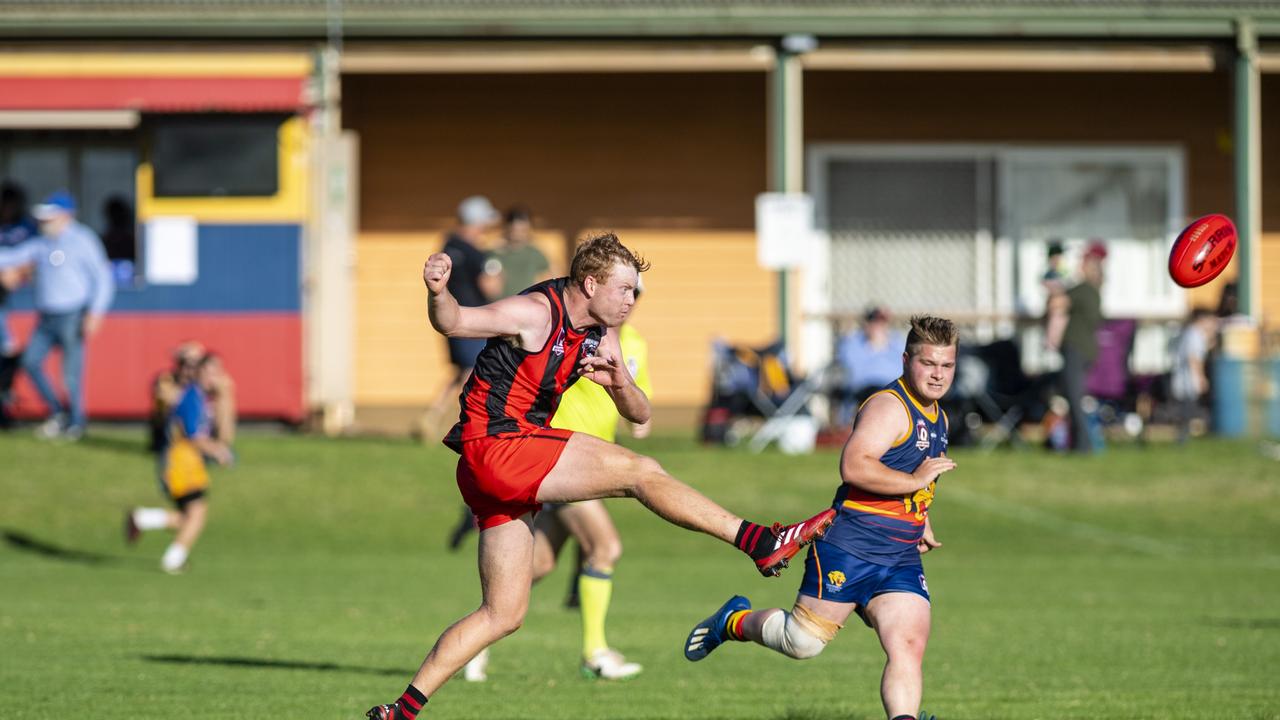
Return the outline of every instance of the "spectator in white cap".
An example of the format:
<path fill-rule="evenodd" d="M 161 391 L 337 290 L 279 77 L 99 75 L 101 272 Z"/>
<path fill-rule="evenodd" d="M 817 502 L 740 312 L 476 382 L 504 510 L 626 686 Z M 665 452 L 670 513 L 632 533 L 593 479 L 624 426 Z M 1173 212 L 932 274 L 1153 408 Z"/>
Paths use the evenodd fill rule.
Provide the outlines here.
<path fill-rule="evenodd" d="M 451 257 L 453 271 L 446 287 L 462 307 L 470 307 L 483 305 L 501 297 L 502 288 L 501 265 L 490 258 L 481 245 L 486 234 L 495 228 L 502 216 L 485 195 L 473 195 L 464 199 L 457 207 L 457 226 L 447 234 L 442 251 Z M 448 337 L 447 342 L 450 361 L 455 370 L 454 377 L 438 398 L 433 409 L 433 415 L 453 408 L 456 397 L 473 369 L 476 358 L 485 345 L 485 339 Z"/>
<path fill-rule="evenodd" d="M 40 235 L 11 248 L 0 248 L 0 269 L 31 264 L 34 268 L 34 289 L 38 323 L 23 354 L 21 364 L 50 410 L 50 417 L 37 431 L 37 436 L 48 439 L 78 440 L 83 434 L 86 422 L 83 398 L 84 341 L 97 331 L 114 296 L 114 287 L 110 266 L 100 239 L 92 230 L 75 219 L 76 202 L 69 192 L 59 190 L 33 208 L 32 214 L 40 225 Z M 61 349 L 63 382 L 67 397 L 65 402 L 59 399 L 42 368 L 43 361 L 55 345 Z"/>

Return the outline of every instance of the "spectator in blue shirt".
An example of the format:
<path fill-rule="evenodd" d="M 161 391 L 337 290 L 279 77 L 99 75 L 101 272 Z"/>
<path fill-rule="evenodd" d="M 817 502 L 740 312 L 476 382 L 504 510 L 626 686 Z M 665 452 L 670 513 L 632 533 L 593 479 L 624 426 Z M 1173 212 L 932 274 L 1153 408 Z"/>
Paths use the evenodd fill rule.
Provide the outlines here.
<path fill-rule="evenodd" d="M 891 328 L 889 315 L 885 309 L 877 306 L 868 309 L 863 318 L 863 327 L 841 337 L 837 344 L 836 358 L 843 372 L 843 402 L 838 412 L 838 423 L 847 424 L 852 421 L 853 410 L 872 393 L 898 378 L 902 372 L 902 356 L 905 349 L 905 335 Z"/>
<path fill-rule="evenodd" d="M 9 427 L 7 409 L 9 394 L 19 363 L 19 351 L 16 339 L 9 330 L 5 308 L 9 293 L 22 285 L 28 272 L 29 267 L 14 267 L 0 270 L 0 429 Z M 19 245 L 37 234 L 36 226 L 27 213 L 25 192 L 17 184 L 6 182 L 0 185 L 0 249 Z"/>
<path fill-rule="evenodd" d="M 48 439 L 78 440 L 83 434 L 86 422 L 83 398 L 84 341 L 98 330 L 114 295 L 114 285 L 109 264 L 100 239 L 93 231 L 75 220 L 76 204 L 70 193 L 59 190 L 34 207 L 32 213 L 40 225 L 40 235 L 11 248 L 0 248 L 0 269 L 34 264 L 34 289 L 38 323 L 23 354 L 21 364 L 50 410 L 50 417 L 37 431 L 37 436 Z M 43 361 L 55 345 L 62 351 L 63 381 L 67 396 L 66 403 L 60 401 L 42 369 Z"/>
<path fill-rule="evenodd" d="M 14 247 L 36 236 L 38 232 L 36 225 L 26 212 L 26 197 L 22 189 L 16 184 L 7 182 L 0 186 L 0 248 L 9 248 Z M 0 356 L 14 356 L 17 351 L 16 340 L 8 330 L 7 315 L 4 309 L 9 292 L 21 284 L 21 271 L 17 268 L 10 268 L 0 272 Z"/>

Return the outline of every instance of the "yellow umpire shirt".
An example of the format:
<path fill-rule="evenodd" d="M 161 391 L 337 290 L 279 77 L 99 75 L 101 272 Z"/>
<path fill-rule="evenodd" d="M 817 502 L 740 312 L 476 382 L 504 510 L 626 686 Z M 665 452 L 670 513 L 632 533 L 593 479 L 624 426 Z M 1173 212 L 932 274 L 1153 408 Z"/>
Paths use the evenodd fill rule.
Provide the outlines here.
<path fill-rule="evenodd" d="M 589 380 L 580 379 L 564 393 L 558 409 L 551 422 L 552 427 L 587 433 L 610 442 L 616 441 L 618 423 L 621 417 L 615 405 L 602 386 Z M 629 370 L 637 385 L 647 396 L 653 397 L 647 362 L 647 343 L 634 328 L 625 323 L 619 329 L 619 340 L 623 356 Z"/>

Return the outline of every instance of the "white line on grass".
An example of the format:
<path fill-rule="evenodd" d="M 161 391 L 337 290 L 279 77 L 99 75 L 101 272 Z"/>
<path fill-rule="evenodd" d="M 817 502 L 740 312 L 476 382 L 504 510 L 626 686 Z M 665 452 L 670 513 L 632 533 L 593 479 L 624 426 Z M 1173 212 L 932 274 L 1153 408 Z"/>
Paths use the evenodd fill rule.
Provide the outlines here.
<path fill-rule="evenodd" d="M 1041 509 L 1004 498 L 996 498 L 953 486 L 946 488 L 944 497 L 998 516 L 1019 521 L 1029 525 L 1150 555 L 1161 557 L 1185 557 L 1189 551 L 1178 544 L 1135 533 L 1120 532 L 1089 523 L 1066 519 Z M 1247 564 L 1268 569 L 1280 569 L 1280 556 L 1269 554 L 1260 554 Z"/>

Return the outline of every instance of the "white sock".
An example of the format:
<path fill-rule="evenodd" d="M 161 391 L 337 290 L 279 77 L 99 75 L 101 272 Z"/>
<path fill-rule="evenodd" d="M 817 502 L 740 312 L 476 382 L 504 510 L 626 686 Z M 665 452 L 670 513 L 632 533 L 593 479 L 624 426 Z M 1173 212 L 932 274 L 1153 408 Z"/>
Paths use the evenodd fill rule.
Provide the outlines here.
<path fill-rule="evenodd" d="M 164 554 L 161 563 L 162 569 L 168 572 L 175 572 L 182 568 L 188 557 L 188 550 L 183 546 L 175 542 L 169 545 Z"/>
<path fill-rule="evenodd" d="M 139 530 L 145 531 L 163 529 L 167 528 L 168 522 L 168 511 L 162 508 L 138 508 L 133 511 L 133 521 Z"/>

